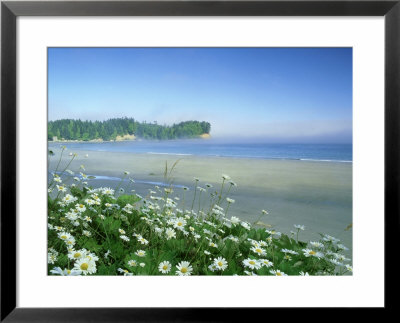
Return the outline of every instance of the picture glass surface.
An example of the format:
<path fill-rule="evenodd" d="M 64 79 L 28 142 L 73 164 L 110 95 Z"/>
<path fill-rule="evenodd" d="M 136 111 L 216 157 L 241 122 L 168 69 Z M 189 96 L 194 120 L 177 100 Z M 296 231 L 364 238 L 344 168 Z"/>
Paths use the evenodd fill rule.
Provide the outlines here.
<path fill-rule="evenodd" d="M 279 275 L 352 275 L 352 48 L 48 48 L 48 275 L 55 275 Z"/>

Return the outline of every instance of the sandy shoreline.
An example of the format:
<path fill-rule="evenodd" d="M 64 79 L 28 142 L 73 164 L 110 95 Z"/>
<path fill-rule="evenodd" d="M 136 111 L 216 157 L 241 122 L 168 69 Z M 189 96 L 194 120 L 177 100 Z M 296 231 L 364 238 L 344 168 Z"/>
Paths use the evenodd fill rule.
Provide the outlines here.
<path fill-rule="evenodd" d="M 222 173 L 229 175 L 238 186 L 231 191 L 230 197 L 236 200 L 229 210 L 229 214 L 238 216 L 244 220 L 252 222 L 257 219 L 262 209 L 268 210 L 269 216 L 261 218 L 263 222 L 273 225 L 276 229 L 286 233 L 293 229 L 294 224 L 306 225 L 307 230 L 299 234 L 305 239 L 319 239 L 317 232 L 330 234 L 341 239 L 345 245 L 351 248 L 352 238 L 352 231 L 343 231 L 352 221 L 352 163 L 254 159 L 198 156 L 186 156 L 89 151 L 79 150 L 71 151 L 67 149 L 60 170 L 70 158 L 68 154 L 75 151 L 78 155 L 68 169 L 78 173 L 80 165 L 84 165 L 87 174 L 122 178 L 124 171 L 130 171 L 129 176 L 135 180 L 134 187 L 125 187 L 129 189 L 134 188 L 138 194 L 144 195 L 155 184 L 147 184 L 142 182 L 164 182 L 165 162 L 170 167 L 179 160 L 172 174 L 175 184 L 188 186 L 193 193 L 194 177 L 200 178 L 199 186 L 205 187 L 205 183 L 210 183 L 216 188 L 220 187 Z M 104 178 L 90 181 L 90 185 L 116 187 L 117 181 Z M 49 170 L 54 171 L 59 157 L 59 149 L 51 149 L 57 154 L 50 159 Z M 182 188 L 175 188 L 176 195 L 181 196 Z"/>

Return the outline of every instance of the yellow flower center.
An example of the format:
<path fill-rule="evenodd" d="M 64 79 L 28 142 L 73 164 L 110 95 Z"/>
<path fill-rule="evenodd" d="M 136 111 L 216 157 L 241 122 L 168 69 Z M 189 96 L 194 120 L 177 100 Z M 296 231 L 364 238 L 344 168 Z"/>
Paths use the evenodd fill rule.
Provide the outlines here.
<path fill-rule="evenodd" d="M 164 269 L 162 270 L 167 270 L 168 266 L 166 265 L 165 264 L 162 268 Z"/>
<path fill-rule="evenodd" d="M 261 253 L 263 251 L 261 249 L 257 248 L 256 251 L 257 253 Z"/>
<path fill-rule="evenodd" d="M 252 265 L 255 265 L 255 261 L 250 261 L 248 262 Z"/>
<path fill-rule="evenodd" d="M 184 273 L 186 273 L 187 272 L 187 268 L 185 267 L 183 268 L 181 268 L 181 272 Z"/>
<path fill-rule="evenodd" d="M 87 270 L 89 266 L 87 263 L 82 263 L 80 267 L 82 270 Z"/>
<path fill-rule="evenodd" d="M 182 222 L 178 222 L 177 226 L 178 224 L 178 226 L 182 226 Z"/>
<path fill-rule="evenodd" d="M 67 270 L 67 273 L 70 274 L 72 272 L 69 270 Z"/>
<path fill-rule="evenodd" d="M 73 255 L 74 258 L 78 258 L 81 257 L 81 253 L 78 252 Z"/>
<path fill-rule="evenodd" d="M 68 238 L 67 237 L 66 235 L 62 235 L 60 238 L 64 240 Z"/>
<path fill-rule="evenodd" d="M 218 263 L 218 266 L 222 267 L 223 265 L 223 264 L 220 260 Z"/>
<path fill-rule="evenodd" d="M 317 253 L 314 251 L 310 251 L 309 254 L 311 255 L 315 255 Z"/>
<path fill-rule="evenodd" d="M 282 276 L 283 275 L 279 272 L 276 272 L 277 277 L 278 276 Z"/>
<path fill-rule="evenodd" d="M 82 208 L 85 206 L 81 204 L 80 203 L 79 207 Z"/>

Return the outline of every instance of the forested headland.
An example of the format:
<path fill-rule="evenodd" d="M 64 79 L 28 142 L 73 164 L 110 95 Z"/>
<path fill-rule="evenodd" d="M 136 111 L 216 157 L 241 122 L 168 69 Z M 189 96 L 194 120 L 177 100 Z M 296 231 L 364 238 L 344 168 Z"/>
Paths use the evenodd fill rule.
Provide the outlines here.
<path fill-rule="evenodd" d="M 164 140 L 171 139 L 196 138 L 202 135 L 210 133 L 211 126 L 209 122 L 201 121 L 187 121 L 178 123 L 171 126 L 157 124 L 157 122 L 150 123 L 144 122 L 139 122 L 132 118 L 115 118 L 104 121 L 86 121 L 70 119 L 64 119 L 48 122 L 48 140 L 77 140 L 81 141 L 98 140 L 102 140 L 106 141 L 115 140 L 119 137 L 130 135 L 138 138 Z"/>

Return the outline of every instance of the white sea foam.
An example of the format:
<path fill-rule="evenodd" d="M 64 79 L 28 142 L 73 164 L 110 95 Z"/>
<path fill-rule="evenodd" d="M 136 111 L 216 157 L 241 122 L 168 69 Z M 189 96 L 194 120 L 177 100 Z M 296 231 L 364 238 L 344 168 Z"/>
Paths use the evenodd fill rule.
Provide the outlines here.
<path fill-rule="evenodd" d="M 178 153 L 170 152 L 172 153 L 158 152 L 147 152 L 148 154 L 161 155 L 171 155 L 186 156 L 190 156 L 194 154 L 182 153 Z"/>

